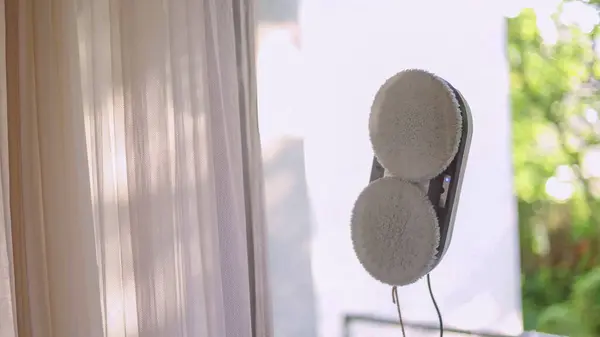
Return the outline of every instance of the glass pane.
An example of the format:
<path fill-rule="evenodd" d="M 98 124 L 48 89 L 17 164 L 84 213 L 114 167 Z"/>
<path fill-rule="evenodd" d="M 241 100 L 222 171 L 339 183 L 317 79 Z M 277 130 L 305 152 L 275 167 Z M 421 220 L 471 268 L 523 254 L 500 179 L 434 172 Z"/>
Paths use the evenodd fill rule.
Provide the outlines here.
<path fill-rule="evenodd" d="M 367 121 L 373 96 L 383 82 L 398 71 L 408 68 L 423 68 L 434 72 L 448 80 L 464 94 L 472 109 L 475 129 L 451 246 L 443 261 L 432 273 L 433 289 L 446 325 L 451 328 L 517 335 L 522 332 L 520 276 L 517 215 L 513 189 L 509 97 L 509 69 L 506 57 L 506 20 L 500 7 L 492 2 L 460 0 L 432 2 L 401 0 L 261 0 L 258 5 L 257 58 L 260 132 L 263 146 L 269 237 L 269 261 L 275 333 L 276 337 L 346 336 L 351 337 L 386 336 L 380 329 L 393 329 L 398 336 L 398 326 L 381 326 L 380 320 L 397 320 L 396 308 L 391 300 L 391 289 L 370 278 L 360 265 L 353 252 L 349 228 L 350 211 L 357 196 L 368 183 L 373 155 L 369 142 Z M 430 299 L 425 280 L 399 290 L 405 322 L 437 327 L 437 316 Z M 410 336 L 438 336 L 438 331 L 411 330 Z M 371 317 L 366 323 L 349 323 L 355 315 Z"/>

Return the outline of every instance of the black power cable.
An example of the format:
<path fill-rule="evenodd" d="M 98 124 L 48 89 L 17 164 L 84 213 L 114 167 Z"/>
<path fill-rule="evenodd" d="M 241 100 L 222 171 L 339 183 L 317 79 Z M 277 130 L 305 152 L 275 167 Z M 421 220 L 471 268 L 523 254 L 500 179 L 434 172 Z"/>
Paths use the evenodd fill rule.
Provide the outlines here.
<path fill-rule="evenodd" d="M 403 337 L 406 337 L 405 332 L 405 330 L 402 317 L 397 291 L 397 287 L 395 285 L 392 289 L 392 299 L 394 304 L 395 302 L 397 309 L 398 315 Z"/>
<path fill-rule="evenodd" d="M 430 274 L 427 274 L 427 284 L 431 299 L 435 307 L 438 317 L 439 321 L 440 337 L 443 337 L 443 332 L 444 330 L 442 316 L 439 308 L 432 291 L 431 283 Z"/>
<path fill-rule="evenodd" d="M 442 315 L 438 305 L 433 294 L 431 283 L 430 273 L 426 275 L 427 283 L 430 296 L 436 310 L 439 322 L 440 337 L 443 337 L 443 331 L 444 331 Z M 403 337 L 406 337 L 404 325 L 401 312 L 398 295 L 396 285 L 392 289 L 392 299 L 394 304 L 396 304 L 398 315 Z"/>

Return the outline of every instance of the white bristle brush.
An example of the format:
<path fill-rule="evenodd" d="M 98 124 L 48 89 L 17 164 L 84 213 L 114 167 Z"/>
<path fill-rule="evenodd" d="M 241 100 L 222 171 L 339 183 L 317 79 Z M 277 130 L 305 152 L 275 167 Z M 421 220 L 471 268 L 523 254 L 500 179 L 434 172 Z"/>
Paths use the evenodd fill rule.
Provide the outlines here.
<path fill-rule="evenodd" d="M 443 171 L 450 163 L 458 151 L 461 134 L 462 119 L 457 99 L 452 89 L 444 80 L 424 70 L 411 69 L 400 72 L 385 82 L 376 95 L 372 105 L 369 123 L 369 133 L 375 155 L 380 164 L 393 176 L 412 181 L 421 181 L 431 179 Z"/>
<path fill-rule="evenodd" d="M 394 177 L 384 177 L 373 182 L 364 189 L 356 201 L 351 218 L 351 236 L 356 255 L 367 272 L 377 280 L 390 285 L 406 285 L 416 281 L 426 274 L 435 258 L 440 237 L 436 214 L 422 187 Z"/>
<path fill-rule="evenodd" d="M 384 283 L 394 286 L 401 286 L 413 283 L 430 272 L 439 263 L 449 246 L 472 134 L 472 124 L 470 110 L 463 96 L 443 79 L 424 70 L 405 70 L 387 80 L 375 96 L 369 120 L 369 132 L 376 159 L 373 163 L 371 182 L 359 196 L 352 211 L 351 228 L 353 245 L 359 261 L 372 277 Z"/>

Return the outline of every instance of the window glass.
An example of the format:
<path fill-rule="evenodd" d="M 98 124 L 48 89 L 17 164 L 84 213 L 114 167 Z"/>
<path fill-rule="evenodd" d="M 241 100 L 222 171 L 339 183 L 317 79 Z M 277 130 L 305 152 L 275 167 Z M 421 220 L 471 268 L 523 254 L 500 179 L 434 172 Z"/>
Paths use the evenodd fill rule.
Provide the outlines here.
<path fill-rule="evenodd" d="M 269 263 L 275 337 L 347 336 L 354 337 L 399 335 L 399 328 L 379 321 L 397 321 L 397 311 L 391 299 L 391 289 L 370 278 L 360 265 L 353 252 L 349 227 L 350 212 L 357 196 L 368 183 L 373 155 L 368 136 L 368 117 L 374 94 L 387 78 L 406 68 L 423 68 L 442 76 L 461 91 L 471 106 L 475 129 L 451 246 L 443 261 L 432 274 L 433 291 L 441 308 L 445 323 L 449 328 L 517 335 L 523 331 L 517 205 L 513 185 L 511 119 L 505 9 L 491 2 L 461 0 L 430 2 L 391 0 L 261 0 L 259 4 L 257 30 L 257 65 L 260 131 L 263 149 L 269 241 Z M 437 317 L 424 279 L 398 291 L 406 323 L 431 326 L 434 330 L 412 329 L 410 336 L 437 336 Z"/>

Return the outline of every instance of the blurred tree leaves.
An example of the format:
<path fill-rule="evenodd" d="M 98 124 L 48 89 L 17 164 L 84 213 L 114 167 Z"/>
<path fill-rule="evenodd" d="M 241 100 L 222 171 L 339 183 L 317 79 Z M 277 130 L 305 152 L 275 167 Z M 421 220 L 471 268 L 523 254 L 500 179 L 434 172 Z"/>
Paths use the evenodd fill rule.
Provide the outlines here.
<path fill-rule="evenodd" d="M 558 35 L 556 41 L 545 41 L 540 32 L 535 12 L 528 8 L 507 22 L 507 57 L 510 64 L 511 102 L 513 117 L 513 159 L 515 167 L 515 189 L 518 201 L 522 264 L 522 285 L 525 329 L 564 335 L 587 337 L 600 336 L 600 204 L 594 186 L 600 178 L 588 175 L 583 171 L 585 154 L 600 144 L 600 127 L 597 116 L 600 109 L 600 64 L 596 50 L 596 42 L 600 29 L 597 25 L 590 31 L 583 31 L 579 26 L 562 23 L 560 16 L 565 1 L 557 9 L 551 19 Z M 592 7 L 591 11 L 600 8 L 600 0 L 579 1 Z"/>
<path fill-rule="evenodd" d="M 577 314 L 577 318 L 580 322 L 584 334 L 590 336 L 597 336 L 600 331 L 600 269 L 596 268 L 579 279 L 575 284 L 574 290 L 571 299 L 573 310 L 572 312 Z"/>

